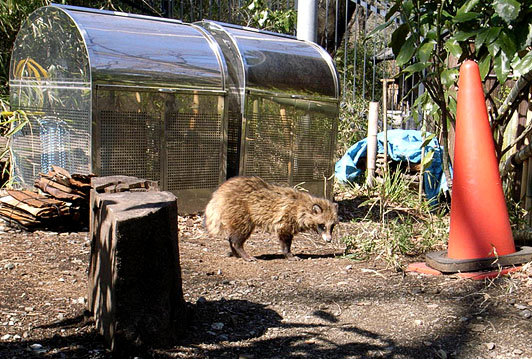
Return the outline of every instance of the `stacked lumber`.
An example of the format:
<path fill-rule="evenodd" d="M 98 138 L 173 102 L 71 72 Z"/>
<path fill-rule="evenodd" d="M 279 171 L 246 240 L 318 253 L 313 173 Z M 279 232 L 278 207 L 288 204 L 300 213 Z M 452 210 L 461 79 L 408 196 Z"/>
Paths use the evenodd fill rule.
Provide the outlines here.
<path fill-rule="evenodd" d="M 35 179 L 35 187 L 55 198 L 61 200 L 74 203 L 79 202 L 89 202 L 90 188 L 91 188 L 90 181 L 91 176 L 89 175 L 71 174 L 67 171 L 57 166 L 52 166 L 52 170 L 45 174 L 41 173 L 39 178 Z"/>
<path fill-rule="evenodd" d="M 45 226 L 53 220 L 70 215 L 70 207 L 65 202 L 47 197 L 27 190 L 0 190 L 0 215 L 11 221 L 13 221 L 27 228 L 32 228 L 40 226 Z"/>
<path fill-rule="evenodd" d="M 89 210 L 90 180 L 92 176 L 88 175 L 72 174 L 60 167 L 52 166 L 52 170 L 45 174 L 41 173 L 40 177 L 36 179 L 34 185 L 41 193 L 34 192 L 27 190 L 0 190 L 0 216 L 9 221 L 17 223 L 27 229 L 33 229 L 37 227 L 80 227 L 88 225 Z"/>

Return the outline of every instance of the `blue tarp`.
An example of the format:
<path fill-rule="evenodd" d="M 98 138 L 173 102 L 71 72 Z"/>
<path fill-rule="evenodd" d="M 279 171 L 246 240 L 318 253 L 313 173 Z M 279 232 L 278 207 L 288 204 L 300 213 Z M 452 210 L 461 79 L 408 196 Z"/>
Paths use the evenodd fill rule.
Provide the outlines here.
<path fill-rule="evenodd" d="M 421 131 L 413 130 L 391 130 L 387 132 L 388 148 L 388 156 L 395 161 L 402 161 L 414 163 L 420 163 L 421 159 L 421 147 L 423 140 Z M 440 192 L 448 190 L 446 179 L 442 167 L 442 157 L 443 149 L 439 144 L 437 139 L 433 138 L 425 148 L 426 153 L 429 151 L 435 151 L 431 164 L 424 174 L 424 187 L 426 195 L 429 200 L 435 199 Z M 344 183 L 356 181 L 356 177 L 363 174 L 361 169 L 357 168 L 357 164 L 360 159 L 366 157 L 367 143 L 367 139 L 364 139 L 351 146 L 340 160 L 335 164 L 335 176 L 339 181 Z M 377 134 L 377 149 L 378 153 L 384 153 L 384 147 L 383 143 L 384 135 L 382 132 Z"/>

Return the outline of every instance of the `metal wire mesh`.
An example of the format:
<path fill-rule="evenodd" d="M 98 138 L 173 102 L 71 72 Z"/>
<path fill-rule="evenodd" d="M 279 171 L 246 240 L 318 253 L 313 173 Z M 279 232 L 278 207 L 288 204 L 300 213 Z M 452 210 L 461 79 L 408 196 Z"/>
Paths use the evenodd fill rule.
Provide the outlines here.
<path fill-rule="evenodd" d="M 101 145 L 99 154 L 101 159 L 101 176 L 116 175 L 134 176 L 155 181 L 159 181 L 161 177 L 161 163 L 160 159 L 161 137 L 161 123 L 160 114 L 156 113 L 132 112 L 118 112 L 105 110 L 98 113 L 101 123 L 100 137 Z"/>
<path fill-rule="evenodd" d="M 33 181 L 39 174 L 48 172 L 52 165 L 60 166 L 72 173 L 80 173 L 87 174 L 90 170 L 90 123 L 88 111 L 41 108 L 22 108 L 28 115 L 30 123 L 21 131 L 14 136 L 13 141 L 15 168 L 15 181 L 27 186 L 33 186 Z"/>
<path fill-rule="evenodd" d="M 291 127 L 292 119 L 285 117 L 266 114 L 255 114 L 248 117 L 246 136 L 246 148 L 245 173 L 256 175 L 270 181 L 277 182 L 288 182 L 291 144 Z"/>
<path fill-rule="evenodd" d="M 167 139 L 168 165 L 168 190 L 214 188 L 219 184 L 220 174 L 222 123 L 221 116 L 217 114 L 169 113 L 166 135 Z"/>

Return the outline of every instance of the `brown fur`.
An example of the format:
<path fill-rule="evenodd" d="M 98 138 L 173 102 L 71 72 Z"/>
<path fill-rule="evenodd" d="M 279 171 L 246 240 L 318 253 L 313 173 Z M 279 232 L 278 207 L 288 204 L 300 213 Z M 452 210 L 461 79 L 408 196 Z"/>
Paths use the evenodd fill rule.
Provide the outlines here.
<path fill-rule="evenodd" d="M 312 196 L 305 192 L 288 187 L 284 187 L 270 184 L 258 177 L 233 177 L 221 185 L 214 193 L 205 210 L 205 224 L 210 234 L 227 237 L 233 254 L 248 261 L 256 260 L 244 251 L 243 245 L 256 227 L 278 235 L 283 253 L 287 258 L 293 258 L 290 248 L 293 237 L 297 233 L 309 230 L 314 230 L 321 234 L 326 241 L 330 241 L 334 225 L 338 222 L 336 205 L 329 200 Z"/>

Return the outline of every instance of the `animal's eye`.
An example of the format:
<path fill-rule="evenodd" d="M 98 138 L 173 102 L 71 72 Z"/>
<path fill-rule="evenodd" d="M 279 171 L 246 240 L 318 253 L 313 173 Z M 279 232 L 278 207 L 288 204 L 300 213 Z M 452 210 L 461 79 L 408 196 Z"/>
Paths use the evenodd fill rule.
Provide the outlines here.
<path fill-rule="evenodd" d="M 323 224 L 318 224 L 318 229 L 321 231 L 325 231 L 325 225 Z"/>

